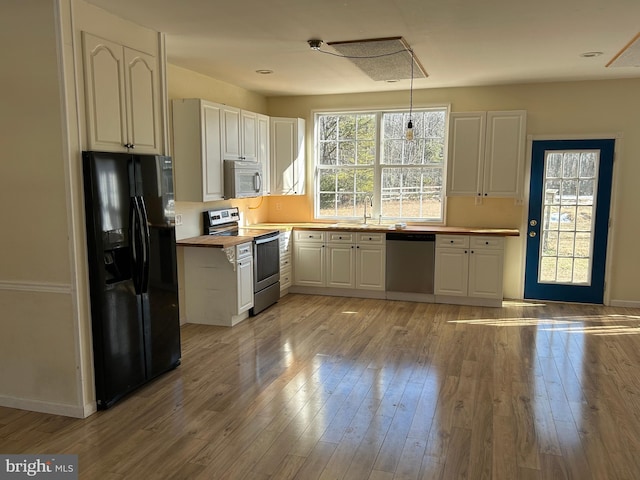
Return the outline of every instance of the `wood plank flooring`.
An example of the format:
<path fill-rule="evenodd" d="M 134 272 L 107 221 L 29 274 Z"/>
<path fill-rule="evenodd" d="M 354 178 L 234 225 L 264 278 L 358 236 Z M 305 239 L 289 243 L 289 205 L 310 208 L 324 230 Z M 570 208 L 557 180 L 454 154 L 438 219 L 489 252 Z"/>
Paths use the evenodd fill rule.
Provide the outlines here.
<path fill-rule="evenodd" d="M 566 479 L 595 480 L 640 479 L 640 310 L 579 305 L 507 302 L 500 309 L 291 294 L 260 315 L 231 328 L 190 325 L 183 326 L 183 365 L 110 408 L 83 420 L 0 408 L 0 453 L 78 453 L 81 479 L 369 479 L 373 480 L 444 479 Z"/>

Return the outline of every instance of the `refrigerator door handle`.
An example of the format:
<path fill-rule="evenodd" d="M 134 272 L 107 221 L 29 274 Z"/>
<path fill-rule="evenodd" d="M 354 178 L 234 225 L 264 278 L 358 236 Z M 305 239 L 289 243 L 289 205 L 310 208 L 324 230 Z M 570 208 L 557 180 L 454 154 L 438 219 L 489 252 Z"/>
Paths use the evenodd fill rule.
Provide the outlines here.
<path fill-rule="evenodd" d="M 130 214 L 129 223 L 130 241 L 131 249 L 132 277 L 134 288 L 136 294 L 140 294 L 140 264 L 139 259 L 140 255 L 139 250 L 139 229 L 138 225 L 139 221 L 138 206 L 136 197 L 131 197 L 130 202 Z"/>
<path fill-rule="evenodd" d="M 140 218 L 140 226 L 142 245 L 142 256 L 143 254 L 141 269 L 141 293 L 148 293 L 149 274 L 150 264 L 149 258 L 150 254 L 150 238 L 146 208 L 143 197 L 138 197 L 138 201 Z"/>

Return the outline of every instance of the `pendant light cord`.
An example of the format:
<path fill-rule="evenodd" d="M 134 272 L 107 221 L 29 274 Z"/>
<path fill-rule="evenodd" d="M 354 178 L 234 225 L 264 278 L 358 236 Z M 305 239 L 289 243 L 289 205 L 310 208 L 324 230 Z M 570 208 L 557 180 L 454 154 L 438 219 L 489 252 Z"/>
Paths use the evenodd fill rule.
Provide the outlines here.
<path fill-rule="evenodd" d="M 409 51 L 411 58 L 411 68 L 410 89 L 410 104 L 409 121 L 413 120 L 412 119 L 412 115 L 413 93 L 413 88 L 414 66 L 414 54 L 412 49 L 407 50 Z"/>

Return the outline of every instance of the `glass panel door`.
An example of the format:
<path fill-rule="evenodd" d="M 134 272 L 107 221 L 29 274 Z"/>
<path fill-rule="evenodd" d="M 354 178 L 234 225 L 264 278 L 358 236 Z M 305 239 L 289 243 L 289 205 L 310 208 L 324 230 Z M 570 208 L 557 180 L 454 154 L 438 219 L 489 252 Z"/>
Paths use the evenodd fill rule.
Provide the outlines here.
<path fill-rule="evenodd" d="M 525 275 L 525 298 L 534 299 L 596 303 L 602 303 L 604 296 L 604 283 L 612 175 L 615 141 L 611 139 L 595 140 L 533 141 L 532 156 L 527 247 Z"/>

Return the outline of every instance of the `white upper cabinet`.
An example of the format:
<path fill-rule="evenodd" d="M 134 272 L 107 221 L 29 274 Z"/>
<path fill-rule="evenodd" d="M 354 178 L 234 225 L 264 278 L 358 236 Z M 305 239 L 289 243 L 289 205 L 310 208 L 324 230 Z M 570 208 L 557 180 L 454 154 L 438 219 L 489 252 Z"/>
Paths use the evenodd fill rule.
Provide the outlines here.
<path fill-rule="evenodd" d="M 258 114 L 256 113 L 225 105 L 222 114 L 222 134 L 223 160 L 229 160 L 258 161 L 258 134 L 259 130 L 258 123 Z"/>
<path fill-rule="evenodd" d="M 526 134 L 526 111 L 508 111 L 452 113 L 450 117 L 450 126 L 447 180 L 447 195 L 452 196 L 501 197 L 521 198 L 523 193 L 525 140 Z"/>
<path fill-rule="evenodd" d="M 270 124 L 268 115 L 257 114 L 257 161 L 263 165 L 263 171 L 265 187 L 263 192 L 266 194 L 270 193 L 271 186 L 270 181 Z"/>
<path fill-rule="evenodd" d="M 206 202 L 223 199 L 223 171 L 221 137 L 221 120 L 222 112 L 225 106 L 198 99 L 177 99 L 172 101 L 173 113 L 173 143 L 174 175 L 176 190 L 176 199 L 182 201 Z"/>
<path fill-rule="evenodd" d="M 85 87 L 85 97 L 88 131 L 87 146 L 90 150 L 113 151 L 132 151 L 143 153 L 161 153 L 162 146 L 161 135 L 161 114 L 159 62 L 155 56 L 83 32 Z"/>
<path fill-rule="evenodd" d="M 295 118 L 271 117 L 270 122 L 271 149 L 270 170 L 270 190 L 272 195 L 302 195 L 305 191 L 305 119 Z"/>

